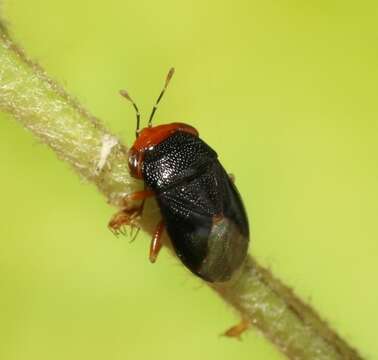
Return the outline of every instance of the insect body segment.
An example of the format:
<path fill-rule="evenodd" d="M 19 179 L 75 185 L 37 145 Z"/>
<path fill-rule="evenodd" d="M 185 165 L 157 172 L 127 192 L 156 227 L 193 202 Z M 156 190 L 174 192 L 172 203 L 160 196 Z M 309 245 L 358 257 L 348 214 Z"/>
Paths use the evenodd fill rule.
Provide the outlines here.
<path fill-rule="evenodd" d="M 189 125 L 181 123 L 176 123 L 154 126 L 149 121 L 149 126 L 141 130 L 137 129 L 137 137 L 129 153 L 129 166 L 132 176 L 143 180 L 147 190 L 128 196 L 134 200 L 139 199 L 144 201 L 148 196 L 154 196 L 160 209 L 162 219 L 157 226 L 150 248 L 150 260 L 154 262 L 162 244 L 160 235 L 166 230 L 177 256 L 190 271 L 209 282 L 223 282 L 229 280 L 242 264 L 247 254 L 249 239 L 249 229 L 247 216 L 240 196 L 234 184 L 219 161 L 217 153 L 199 137 L 196 129 Z M 111 228 L 115 229 L 123 224 L 130 224 L 133 217 L 121 211 L 110 224 Z M 154 115 L 156 107 L 166 89 L 166 85 L 158 98 L 150 118 Z M 169 82 L 172 72 L 169 73 L 166 84 Z"/>

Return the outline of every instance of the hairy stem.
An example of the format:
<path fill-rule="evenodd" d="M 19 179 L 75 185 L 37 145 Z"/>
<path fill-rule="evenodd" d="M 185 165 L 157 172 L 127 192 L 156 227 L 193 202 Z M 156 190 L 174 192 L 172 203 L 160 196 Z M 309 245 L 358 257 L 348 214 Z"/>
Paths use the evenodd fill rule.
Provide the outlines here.
<path fill-rule="evenodd" d="M 105 195 L 109 203 L 119 207 L 121 198 L 141 186 L 129 176 L 127 164 L 127 148 L 94 117 L 85 110 L 56 83 L 49 78 L 39 66 L 31 62 L 10 38 L 5 28 L 0 28 L 0 110 L 10 113 L 26 128 L 32 132 L 39 140 L 53 149 L 59 158 L 70 164 L 75 171 L 92 183 Z M 214 284 L 210 285 L 223 299 L 237 310 L 243 318 L 259 329 L 281 351 L 291 359 L 361 359 L 357 352 L 344 341 L 307 305 L 297 298 L 291 290 L 272 276 L 270 272 L 259 266 L 255 260 L 249 257 L 246 262 L 239 277 L 232 282 L 225 284 Z M 156 221 L 157 212 L 156 205 L 152 204 L 139 224 L 146 231 L 151 232 L 152 226 Z"/>
<path fill-rule="evenodd" d="M 56 82 L 52 81 L 38 65 L 31 62 L 25 55 L 22 50 L 13 43 L 3 27 L 0 33 L 1 38 L 0 51 L 0 109 L 11 114 L 26 128 L 55 151 L 59 158 L 67 162 L 82 176 L 95 184 L 102 193 L 106 195 L 112 204 L 117 205 L 122 195 L 132 190 L 138 184 L 130 178 L 125 162 L 127 150 L 99 121 L 82 107 L 59 86 Z M 101 154 L 103 147 L 113 145 L 105 163 L 101 164 Z"/>

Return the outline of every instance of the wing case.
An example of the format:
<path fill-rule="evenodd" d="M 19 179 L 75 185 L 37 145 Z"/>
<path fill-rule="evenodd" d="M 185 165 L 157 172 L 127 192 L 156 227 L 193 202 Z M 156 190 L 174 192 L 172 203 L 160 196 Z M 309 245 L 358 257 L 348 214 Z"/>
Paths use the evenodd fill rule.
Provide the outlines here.
<path fill-rule="evenodd" d="M 143 166 L 143 173 L 145 182 L 156 194 L 157 201 L 173 246 L 178 256 L 188 269 L 208 282 L 227 281 L 240 266 L 244 260 L 247 252 L 249 239 L 249 229 L 247 216 L 240 196 L 235 186 L 218 160 L 216 152 L 200 139 L 192 134 L 177 132 L 145 154 Z"/>

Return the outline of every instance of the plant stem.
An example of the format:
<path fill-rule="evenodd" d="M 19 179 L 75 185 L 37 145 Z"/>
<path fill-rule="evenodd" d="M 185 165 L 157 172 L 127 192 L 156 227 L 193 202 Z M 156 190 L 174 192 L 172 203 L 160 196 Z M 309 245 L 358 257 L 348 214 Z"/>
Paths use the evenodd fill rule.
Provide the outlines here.
<path fill-rule="evenodd" d="M 239 311 L 243 319 L 249 320 L 252 325 L 256 327 L 285 354 L 291 359 L 319 359 L 323 360 L 340 359 L 362 359 L 358 353 L 343 340 L 320 317 L 311 307 L 300 300 L 291 289 L 283 284 L 268 271 L 259 265 L 254 258 L 249 257 L 246 262 L 239 278 L 231 284 L 219 285 L 213 285 L 214 290 L 226 301 Z"/>
<path fill-rule="evenodd" d="M 50 79 L 40 67 L 29 60 L 20 48 L 13 43 L 4 27 L 0 25 L 0 109 L 13 115 L 23 126 L 29 130 L 41 141 L 53 149 L 59 158 L 69 163 L 76 172 L 94 184 L 107 198 L 109 203 L 119 207 L 122 196 L 135 190 L 142 185 L 130 177 L 127 164 L 127 148 L 94 117 L 85 110 L 56 83 Z M 270 272 L 260 266 L 249 256 L 239 277 L 234 281 L 224 284 L 209 284 L 213 289 L 228 303 L 238 311 L 243 319 L 250 321 L 252 325 L 258 328 L 277 348 L 291 359 L 361 359 L 357 352 L 338 336 L 311 308 L 296 297 L 292 290 L 273 277 Z M 153 203 L 140 221 L 140 226 L 146 231 L 151 232 L 158 211 Z"/>
<path fill-rule="evenodd" d="M 99 121 L 82 107 L 55 82 L 51 80 L 39 66 L 28 59 L 20 48 L 13 43 L 3 26 L 0 31 L 1 42 L 0 47 L 0 109 L 13 115 L 22 125 L 33 133 L 39 140 L 52 148 L 60 158 L 68 163 L 82 176 L 89 181 L 93 182 L 112 204 L 117 205 L 122 195 L 133 190 L 137 183 L 130 178 L 125 162 L 127 150 L 112 134 L 107 131 Z M 101 151 L 105 143 L 111 140 L 115 143 L 101 171 L 97 167 L 100 161 Z"/>

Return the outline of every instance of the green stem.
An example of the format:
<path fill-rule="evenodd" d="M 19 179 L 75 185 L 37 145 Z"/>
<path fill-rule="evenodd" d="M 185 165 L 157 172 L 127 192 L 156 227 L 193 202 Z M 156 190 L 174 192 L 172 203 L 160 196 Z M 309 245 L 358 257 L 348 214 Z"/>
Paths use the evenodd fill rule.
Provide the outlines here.
<path fill-rule="evenodd" d="M 249 320 L 252 325 L 256 327 L 285 354 L 291 359 L 315 359 L 319 360 L 348 359 L 362 359 L 358 353 L 343 340 L 320 317 L 311 307 L 300 300 L 291 289 L 283 284 L 268 271 L 259 265 L 254 258 L 249 256 L 239 278 L 231 284 L 213 286 L 214 290 L 226 301 L 239 311 L 243 319 Z"/>
<path fill-rule="evenodd" d="M 3 26 L 0 31 L 0 109 L 11 114 L 26 128 L 44 143 L 51 147 L 61 159 L 68 163 L 82 176 L 95 184 L 111 203 L 117 205 L 122 195 L 131 191 L 138 184 L 130 178 L 127 167 L 124 167 L 127 150 L 100 122 L 71 97 L 55 82 L 51 80 L 39 66 L 28 59 L 20 48 L 13 43 Z M 101 171 L 97 167 L 100 162 L 102 147 L 113 140 L 114 145 Z"/>
<path fill-rule="evenodd" d="M 109 203 L 118 206 L 124 194 L 134 191 L 141 185 L 129 176 L 127 164 L 127 148 L 109 132 L 104 127 L 99 121 L 85 110 L 56 83 L 49 78 L 39 66 L 31 62 L 20 49 L 13 43 L 4 27 L 0 28 L 0 109 L 13 115 L 23 126 L 29 130 L 41 141 L 53 149 L 60 158 L 70 164 L 75 171 L 92 183 L 107 197 Z M 265 334 L 267 338 L 291 359 L 361 359 L 358 353 L 329 328 L 311 308 L 296 297 L 290 289 L 279 282 L 269 272 L 258 265 L 255 260 L 249 257 L 239 277 L 231 283 L 210 285 L 223 299 L 237 310 L 243 319 L 247 320 Z M 146 231 L 151 232 L 152 226 L 156 221 L 156 205 L 152 204 L 140 221 L 140 226 Z"/>

